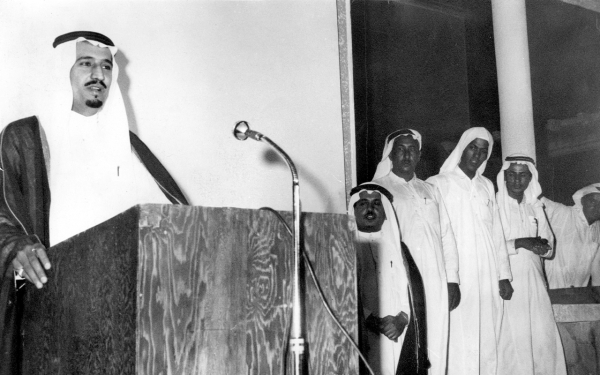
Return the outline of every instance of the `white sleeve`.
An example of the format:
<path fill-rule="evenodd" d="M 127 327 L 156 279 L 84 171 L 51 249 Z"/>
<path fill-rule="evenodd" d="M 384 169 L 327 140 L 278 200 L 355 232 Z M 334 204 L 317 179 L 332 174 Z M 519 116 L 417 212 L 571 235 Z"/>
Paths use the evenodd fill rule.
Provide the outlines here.
<path fill-rule="evenodd" d="M 493 218 L 492 229 L 493 243 L 496 249 L 496 255 L 498 267 L 498 279 L 500 280 L 507 279 L 512 281 L 512 276 L 508 254 L 507 245 L 505 238 L 498 207 L 494 193 L 489 196 L 493 203 L 492 211 Z M 488 184 L 488 191 L 491 187 L 491 191 L 493 192 L 493 185 L 487 180 Z"/>
<path fill-rule="evenodd" d="M 438 202 L 440 221 L 440 230 L 445 267 L 447 280 L 448 283 L 460 283 L 459 274 L 459 260 L 458 251 L 454 234 L 446 207 L 443 199 L 437 187 L 433 186 L 435 197 Z"/>

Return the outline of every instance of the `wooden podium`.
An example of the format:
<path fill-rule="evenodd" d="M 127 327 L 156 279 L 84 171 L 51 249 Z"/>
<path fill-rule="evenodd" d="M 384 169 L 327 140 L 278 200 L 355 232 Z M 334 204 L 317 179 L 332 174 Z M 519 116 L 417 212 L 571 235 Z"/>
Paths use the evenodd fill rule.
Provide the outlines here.
<path fill-rule="evenodd" d="M 282 368 L 286 363 L 287 332 L 291 317 L 292 238 L 272 212 L 246 209 L 195 207 L 164 205 L 140 205 L 49 249 L 52 264 L 47 285 L 42 291 L 30 286 L 25 294 L 22 330 L 24 339 L 23 374 L 208 374 L 212 375 L 239 374 L 283 374 Z M 356 342 L 358 336 L 355 250 L 346 215 L 306 213 L 303 219 L 303 241 L 329 305 Z M 305 300 L 307 360 L 309 374 L 358 374 L 358 355 L 327 313 L 306 270 L 303 285 Z M 283 217 L 292 226 L 292 214 L 284 211 Z"/>
<path fill-rule="evenodd" d="M 577 288 L 550 289 L 549 294 L 564 350 L 568 375 L 579 375 L 600 374 L 600 287 L 581 287 Z"/>

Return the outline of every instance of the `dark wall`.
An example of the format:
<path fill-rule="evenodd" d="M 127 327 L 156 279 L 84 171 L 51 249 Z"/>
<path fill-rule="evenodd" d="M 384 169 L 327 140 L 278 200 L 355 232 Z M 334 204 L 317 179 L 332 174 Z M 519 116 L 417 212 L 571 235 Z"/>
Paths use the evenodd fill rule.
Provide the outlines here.
<path fill-rule="evenodd" d="M 423 133 L 425 142 L 423 159 L 416 173 L 423 178 L 436 173 L 447 152 L 439 144 L 443 141 L 457 141 L 461 133 L 470 126 L 483 126 L 492 132 L 500 128 L 499 112 L 491 4 L 491 0 L 414 1 L 412 6 L 392 1 L 359 0 L 351 2 L 353 36 L 358 182 L 370 180 L 380 158 L 385 136 L 396 128 L 411 127 Z M 576 144 L 569 153 L 553 157 L 548 145 L 551 139 L 563 136 L 560 132 L 551 134 L 547 129 L 547 121 L 575 118 L 579 113 L 600 113 L 600 14 L 559 0 L 526 0 L 533 106 L 538 168 L 545 196 L 563 203 L 570 203 L 572 194 L 581 187 L 600 180 L 600 149 L 579 149 Z M 493 181 L 501 165 L 501 148 L 496 146 L 494 158 L 489 164 L 485 174 Z M 593 136 L 600 138 L 600 128 Z"/>
<path fill-rule="evenodd" d="M 352 23 L 358 177 L 358 183 L 370 180 L 380 159 L 386 135 L 397 129 L 409 127 L 421 132 L 425 142 L 423 155 L 417 174 L 423 178 L 436 173 L 439 168 L 440 148 L 436 144 L 443 140 L 453 138 L 469 127 L 469 96 L 464 19 L 454 11 L 446 14 L 442 11 L 388 1 L 361 0 L 352 2 Z"/>
<path fill-rule="evenodd" d="M 551 158 L 548 146 L 550 137 L 560 137 L 560 134 L 551 134 L 545 129 L 549 119 L 567 119 L 576 117 L 579 113 L 596 113 L 600 111 L 600 14 L 577 6 L 563 3 L 557 0 L 528 0 L 527 5 L 528 35 L 529 41 L 534 118 L 540 179 L 545 194 L 552 199 L 565 203 L 572 203 L 571 196 L 579 188 L 591 183 L 600 181 L 600 150 L 578 151 L 576 144 L 570 154 Z"/>

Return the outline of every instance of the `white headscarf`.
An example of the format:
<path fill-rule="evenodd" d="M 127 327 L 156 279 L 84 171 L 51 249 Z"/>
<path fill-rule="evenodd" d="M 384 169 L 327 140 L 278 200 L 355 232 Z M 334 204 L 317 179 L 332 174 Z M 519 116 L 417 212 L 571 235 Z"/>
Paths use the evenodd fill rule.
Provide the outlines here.
<path fill-rule="evenodd" d="M 422 138 L 419 132 L 415 130 L 411 129 L 400 129 L 402 130 L 395 131 L 389 134 L 386 138 L 385 144 L 381 160 L 378 165 L 375 173 L 372 179 L 374 180 L 385 176 L 389 174 L 393 166 L 392 162 L 389 157 L 390 154 L 393 149 L 395 139 L 401 136 L 408 136 L 412 138 L 418 142 L 420 151 L 422 147 Z"/>
<path fill-rule="evenodd" d="M 581 201 L 584 196 L 593 193 L 600 193 L 600 183 L 594 183 L 583 188 L 577 191 L 572 197 L 572 198 L 575 203 L 575 207 L 579 209 L 579 210 L 583 210 L 582 202 Z M 591 236 L 593 241 L 600 244 L 600 221 L 596 221 L 590 226 Z"/>
<path fill-rule="evenodd" d="M 600 183 L 596 183 L 589 185 L 577 191 L 572 197 L 576 207 L 582 208 L 582 205 L 581 200 L 583 196 L 593 193 L 600 193 Z"/>
<path fill-rule="evenodd" d="M 532 179 L 524 193 L 525 202 L 530 205 L 541 206 L 541 202 L 537 199 L 543 192 L 538 180 L 538 172 L 534 163 L 526 159 L 533 159 L 523 154 L 513 154 L 506 158 L 500 171 L 497 176 L 497 184 L 498 188 L 497 199 L 498 207 L 506 238 L 510 239 L 515 238 L 515 234 L 509 233 L 512 227 L 509 221 L 510 204 L 518 204 L 517 201 L 509 196 L 506 186 L 505 177 L 505 172 L 510 166 L 513 163 L 526 165 L 532 175 Z M 545 224 L 546 220 L 539 217 L 539 225 Z"/>
<path fill-rule="evenodd" d="M 485 170 L 487 162 L 492 152 L 493 144 L 493 140 L 492 136 L 488 130 L 482 127 L 474 127 L 465 131 L 462 135 L 457 145 L 443 164 L 440 170 L 440 173 L 450 172 L 455 170 L 458 166 L 461 160 L 462 155 L 466 147 L 474 140 L 478 138 L 488 141 L 488 154 L 486 159 L 478 169 L 475 175 L 480 176 Z"/>
<path fill-rule="evenodd" d="M 385 188 L 378 184 L 372 182 L 368 182 L 360 185 L 352 190 L 352 194 L 348 206 L 348 215 L 355 218 L 354 211 L 354 205 L 360 198 L 360 193 L 364 191 L 371 193 L 376 192 L 380 193 L 383 206 L 385 211 L 386 219 L 382 225 L 381 232 L 393 237 L 393 243 L 395 243 L 398 249 L 400 249 L 401 235 L 395 211 L 389 198 L 379 190 L 369 187 L 369 185 L 375 185 L 380 186 L 383 190 L 387 191 Z M 361 186 L 365 186 L 365 188 L 360 188 Z"/>
<path fill-rule="evenodd" d="M 106 220 L 136 204 L 143 203 L 164 203 L 168 202 L 149 174 L 132 153 L 129 137 L 129 126 L 124 103 L 118 82 L 119 68 L 114 57 L 118 48 L 80 37 L 77 39 L 59 44 L 55 49 L 56 60 L 54 69 L 48 71 L 43 83 L 48 86 L 47 101 L 39 106 L 37 116 L 47 139 L 49 151 L 49 179 L 51 195 L 50 222 L 50 240 L 53 245 Z M 73 96 L 69 72 L 76 59 L 76 43 L 84 41 L 101 48 L 108 47 L 113 58 L 112 81 L 108 97 L 101 109 L 96 115 L 85 117 L 71 111 Z"/>

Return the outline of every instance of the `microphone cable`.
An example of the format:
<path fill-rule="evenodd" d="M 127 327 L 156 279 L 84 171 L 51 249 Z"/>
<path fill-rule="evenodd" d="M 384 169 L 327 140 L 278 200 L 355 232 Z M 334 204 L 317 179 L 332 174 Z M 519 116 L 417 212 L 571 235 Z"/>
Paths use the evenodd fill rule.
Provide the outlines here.
<path fill-rule="evenodd" d="M 358 346 L 351 337 L 346 330 L 341 324 L 331 309 L 322 290 L 310 261 L 308 257 L 302 249 L 302 256 L 308 269 L 319 296 L 326 310 L 344 335 L 358 353 L 371 375 L 375 375 L 374 371 L 370 367 L 366 359 L 361 352 Z M 270 207 L 262 207 L 258 209 L 272 212 L 286 229 L 290 236 L 293 236 L 292 230 L 279 213 Z M 284 350 L 284 361 L 286 360 L 288 350 L 291 319 L 287 319 L 289 320 L 286 336 L 286 344 Z M 282 374 L 285 375 L 286 364 L 284 363 Z M 360 322 L 359 324 L 358 330 L 360 330 Z"/>

